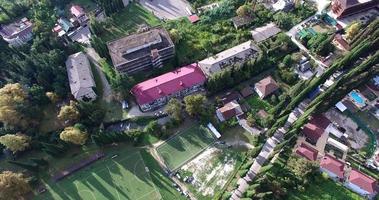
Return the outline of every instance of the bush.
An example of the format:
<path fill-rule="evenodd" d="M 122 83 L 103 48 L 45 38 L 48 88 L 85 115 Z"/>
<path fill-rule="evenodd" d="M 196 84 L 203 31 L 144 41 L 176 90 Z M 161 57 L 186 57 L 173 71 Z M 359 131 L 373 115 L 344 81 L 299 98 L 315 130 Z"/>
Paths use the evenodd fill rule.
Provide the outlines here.
<path fill-rule="evenodd" d="M 247 169 L 242 169 L 244 170 L 239 170 L 238 173 L 240 177 L 242 177 L 246 176 L 246 175 L 249 170 Z"/>
<path fill-rule="evenodd" d="M 226 192 L 222 195 L 221 199 L 225 200 L 229 200 L 231 198 L 232 194 L 231 192 Z"/>

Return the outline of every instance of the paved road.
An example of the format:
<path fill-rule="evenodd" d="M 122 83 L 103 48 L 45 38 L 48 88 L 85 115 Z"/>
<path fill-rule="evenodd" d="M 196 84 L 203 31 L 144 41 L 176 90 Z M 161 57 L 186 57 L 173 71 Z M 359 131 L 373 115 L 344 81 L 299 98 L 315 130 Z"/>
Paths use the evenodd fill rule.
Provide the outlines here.
<path fill-rule="evenodd" d="M 99 61 L 101 58 L 96 51 L 92 48 L 86 48 L 86 52 L 87 56 L 92 63 L 96 66 L 96 69 L 101 79 L 103 87 L 103 97 L 101 98 L 107 102 L 111 102 L 112 100 L 112 90 L 110 85 L 105 75 L 100 66 Z"/>
<path fill-rule="evenodd" d="M 187 8 L 191 8 L 190 4 L 185 0 L 140 0 L 139 2 L 148 10 L 150 11 L 159 18 L 162 19 L 176 19 L 181 17 L 188 16 L 189 14 L 186 9 Z"/>

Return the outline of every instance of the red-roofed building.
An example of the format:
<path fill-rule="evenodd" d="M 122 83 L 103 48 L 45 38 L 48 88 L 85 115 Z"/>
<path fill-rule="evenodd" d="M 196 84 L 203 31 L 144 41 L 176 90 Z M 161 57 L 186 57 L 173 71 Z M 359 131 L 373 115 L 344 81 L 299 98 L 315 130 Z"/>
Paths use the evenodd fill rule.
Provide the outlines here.
<path fill-rule="evenodd" d="M 142 111 L 147 111 L 155 109 L 164 105 L 173 97 L 180 98 L 200 90 L 205 82 L 206 78 L 202 71 L 197 64 L 190 64 L 192 65 L 185 66 L 175 70 L 143 82 L 136 85 L 132 88 L 131 92 L 134 96 Z"/>
<path fill-rule="evenodd" d="M 336 34 L 333 40 L 333 41 L 337 46 L 338 47 L 343 50 L 348 51 L 350 50 L 350 46 L 347 41 L 343 38 L 341 34 Z"/>
<path fill-rule="evenodd" d="M 216 110 L 216 115 L 218 119 L 222 122 L 230 119 L 236 116 L 242 115 L 243 113 L 243 112 L 240 105 L 235 101 L 233 101 L 226 104 L 222 107 Z"/>
<path fill-rule="evenodd" d="M 303 143 L 301 143 L 301 145 L 296 149 L 296 153 L 301 156 L 311 161 L 316 161 L 318 153 L 319 152 L 315 149 Z"/>
<path fill-rule="evenodd" d="M 313 118 L 304 126 L 302 131 L 305 136 L 310 143 L 315 144 L 316 144 L 318 140 L 328 127 L 331 123 L 331 121 L 323 115 L 316 115 L 311 117 Z"/>
<path fill-rule="evenodd" d="M 80 6 L 78 5 L 74 5 L 72 6 L 71 6 L 70 10 L 71 14 L 77 18 L 81 17 L 81 16 L 85 15 L 84 9 Z"/>
<path fill-rule="evenodd" d="M 372 198 L 378 193 L 378 183 L 375 179 L 364 174 L 354 169 L 350 172 L 349 178 L 345 184 L 345 186 L 365 197 Z"/>
<path fill-rule="evenodd" d="M 345 164 L 343 162 L 336 159 L 329 155 L 326 155 L 321 159 L 320 164 L 320 169 L 321 171 L 326 173 L 332 178 L 336 178 L 343 179 L 344 177 L 344 168 Z"/>
<path fill-rule="evenodd" d="M 303 128 L 302 132 L 306 138 L 308 142 L 310 142 L 312 144 L 316 144 L 318 140 L 324 132 L 324 129 L 323 129 L 319 127 L 314 124 L 311 123 L 307 123 Z"/>
<path fill-rule="evenodd" d="M 189 21 L 194 24 L 195 23 L 199 21 L 200 21 L 200 19 L 198 15 L 190 15 L 192 16 L 188 16 Z"/>
<path fill-rule="evenodd" d="M 335 15 L 337 19 L 341 19 L 348 16 L 352 15 L 369 10 L 378 6 L 378 0 L 333 0 L 332 3 L 332 11 L 334 15 Z"/>
<path fill-rule="evenodd" d="M 255 90 L 259 96 L 259 97 L 263 99 L 264 98 L 270 95 L 279 89 L 279 87 L 275 80 L 270 76 L 268 76 L 255 84 Z"/>

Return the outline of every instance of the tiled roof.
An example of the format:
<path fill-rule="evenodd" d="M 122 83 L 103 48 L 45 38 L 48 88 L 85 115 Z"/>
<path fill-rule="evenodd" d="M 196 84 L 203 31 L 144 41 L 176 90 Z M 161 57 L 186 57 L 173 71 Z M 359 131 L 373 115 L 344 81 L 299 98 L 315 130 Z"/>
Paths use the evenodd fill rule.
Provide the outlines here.
<path fill-rule="evenodd" d="M 140 105 L 153 102 L 155 100 L 168 95 L 173 94 L 186 88 L 189 88 L 195 85 L 205 83 L 206 79 L 202 71 L 198 68 L 197 64 L 190 64 L 192 65 L 185 66 L 175 70 L 145 81 L 134 86 L 131 91 L 136 98 L 137 103 Z"/>
<path fill-rule="evenodd" d="M 302 132 L 311 142 L 316 143 L 321 136 L 324 132 L 324 129 L 322 129 L 311 123 L 307 123 L 303 128 Z"/>
<path fill-rule="evenodd" d="M 318 151 L 307 145 L 303 143 L 296 149 L 296 153 L 304 157 L 309 160 L 314 161 L 317 159 Z"/>
<path fill-rule="evenodd" d="M 247 97 L 253 94 L 254 91 L 253 88 L 250 87 L 250 86 L 246 86 L 248 87 L 243 88 L 240 92 L 243 97 Z"/>
<path fill-rule="evenodd" d="M 271 94 L 276 91 L 279 87 L 275 80 L 270 76 L 269 76 L 256 83 L 255 86 L 263 95 L 263 97 L 265 97 Z"/>
<path fill-rule="evenodd" d="M 344 176 L 344 163 L 334 158 L 329 155 L 325 155 L 321 160 L 320 165 L 320 167 L 331 172 L 335 174 L 340 178 L 343 178 Z"/>
<path fill-rule="evenodd" d="M 372 194 L 378 191 L 378 183 L 375 179 L 364 174 L 354 169 L 350 172 L 349 178 L 349 182 Z"/>
<path fill-rule="evenodd" d="M 242 114 L 238 111 L 240 110 L 236 110 L 241 106 L 235 101 L 233 101 L 226 104 L 226 105 L 218 109 L 223 116 L 225 120 L 227 120 L 240 114 Z"/>
<path fill-rule="evenodd" d="M 191 23 L 195 23 L 199 21 L 200 19 L 198 15 L 190 15 L 192 16 L 188 16 L 188 20 L 189 19 Z"/>
<path fill-rule="evenodd" d="M 85 14 L 85 13 L 83 9 L 83 8 L 78 5 L 75 5 L 71 6 L 70 10 L 71 14 L 78 18 L 79 17 L 80 17 Z"/>

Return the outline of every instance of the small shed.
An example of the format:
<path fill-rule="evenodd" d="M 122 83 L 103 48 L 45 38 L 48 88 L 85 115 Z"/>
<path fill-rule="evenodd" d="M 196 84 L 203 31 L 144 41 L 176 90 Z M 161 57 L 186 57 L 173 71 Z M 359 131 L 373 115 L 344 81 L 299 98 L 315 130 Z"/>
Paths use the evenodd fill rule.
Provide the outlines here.
<path fill-rule="evenodd" d="M 193 24 L 198 22 L 199 20 L 200 22 L 200 19 L 198 15 L 190 15 L 192 16 L 188 16 L 189 21 Z"/>
<path fill-rule="evenodd" d="M 237 29 L 246 25 L 250 24 L 252 21 L 252 17 L 248 16 L 244 16 L 240 17 L 241 16 L 238 16 L 234 17 L 230 20 L 232 21 L 235 28 Z"/>
<path fill-rule="evenodd" d="M 216 137 L 218 140 L 221 136 L 221 135 L 215 127 L 210 123 L 209 122 L 207 126 L 209 129 Z"/>

